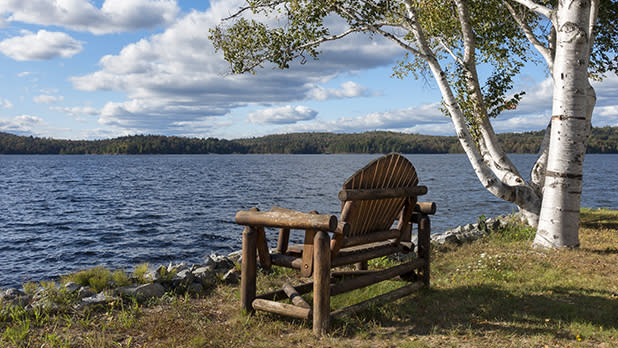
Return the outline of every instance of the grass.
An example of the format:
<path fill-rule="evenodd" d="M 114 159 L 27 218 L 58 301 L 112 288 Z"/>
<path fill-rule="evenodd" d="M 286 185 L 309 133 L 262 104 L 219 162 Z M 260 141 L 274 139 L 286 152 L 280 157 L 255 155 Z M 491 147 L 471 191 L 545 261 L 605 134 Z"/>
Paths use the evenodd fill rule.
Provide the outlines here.
<path fill-rule="evenodd" d="M 516 225 L 510 225 L 504 230 L 467 244 L 433 248 L 432 285 L 430 289 L 334 322 L 330 335 L 319 339 L 313 337 L 309 323 L 265 313 L 248 316 L 240 313 L 238 286 L 220 285 L 205 298 L 192 298 L 185 296 L 168 296 L 143 306 L 132 301 L 116 302 L 108 307 L 87 311 L 66 310 L 52 313 L 32 313 L 18 307 L 0 312 L 0 347 L 287 347 L 291 346 L 376 347 L 614 347 L 618 339 L 618 211 L 583 209 L 581 218 L 580 249 L 534 250 L 529 248 L 535 231 Z M 369 288 L 338 296 L 331 302 L 335 308 L 359 301 L 400 285 L 398 281 L 388 281 Z M 259 274 L 258 285 L 261 291 L 271 289 L 283 279 L 299 282 L 294 273 L 282 268 L 268 274 Z M 392 261 L 382 259 L 374 261 L 373 266 L 386 267 Z"/>

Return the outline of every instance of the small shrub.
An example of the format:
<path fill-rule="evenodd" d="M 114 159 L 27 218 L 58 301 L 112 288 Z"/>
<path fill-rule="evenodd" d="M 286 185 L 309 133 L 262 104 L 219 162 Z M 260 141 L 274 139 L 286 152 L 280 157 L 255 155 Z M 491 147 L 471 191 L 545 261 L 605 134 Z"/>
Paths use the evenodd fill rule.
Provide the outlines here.
<path fill-rule="evenodd" d="M 123 270 L 117 270 L 112 273 L 112 280 L 116 286 L 120 287 L 123 286 L 127 286 L 131 284 L 126 272 Z"/>
<path fill-rule="evenodd" d="M 97 266 L 90 269 L 80 271 L 76 273 L 68 275 L 62 278 L 62 282 L 65 283 L 71 281 L 81 285 L 91 287 L 94 291 L 99 292 L 109 287 L 110 283 L 112 279 L 112 275 L 111 271 L 107 269 L 102 266 Z"/>
<path fill-rule="evenodd" d="M 39 284 L 35 282 L 28 282 L 24 284 L 23 285 L 23 289 L 26 294 L 33 296 L 39 288 Z"/>
<path fill-rule="evenodd" d="M 530 241 L 533 239 L 536 233 L 536 229 L 512 217 L 506 223 L 497 228 L 492 230 L 489 236 L 495 240 L 505 242 Z"/>
<path fill-rule="evenodd" d="M 138 265 L 134 268 L 132 275 L 136 280 L 139 283 L 146 283 L 148 282 L 147 275 L 149 264 L 147 263 L 143 263 Z"/>

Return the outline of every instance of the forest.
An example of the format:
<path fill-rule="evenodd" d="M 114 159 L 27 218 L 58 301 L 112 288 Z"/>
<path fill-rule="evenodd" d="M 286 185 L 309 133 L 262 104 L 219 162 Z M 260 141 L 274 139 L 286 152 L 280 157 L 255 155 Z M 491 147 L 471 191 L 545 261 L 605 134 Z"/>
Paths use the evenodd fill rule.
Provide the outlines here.
<path fill-rule="evenodd" d="M 314 154 L 337 153 L 383 153 L 396 152 L 410 154 L 462 153 L 459 143 L 455 136 L 435 136 L 379 131 L 361 133 L 298 133 L 271 135 L 259 137 L 230 140 L 213 138 L 193 138 L 173 136 L 147 135 L 137 135 L 99 140 L 68 140 L 22 136 L 0 132 L 0 154 L 230 154 L 234 153 L 243 154 Z M 498 136 L 503 147 L 510 153 L 536 153 L 539 149 L 545 131 L 519 133 L 503 133 Z M 587 153 L 618 153 L 618 127 L 592 128 L 587 147 Z"/>

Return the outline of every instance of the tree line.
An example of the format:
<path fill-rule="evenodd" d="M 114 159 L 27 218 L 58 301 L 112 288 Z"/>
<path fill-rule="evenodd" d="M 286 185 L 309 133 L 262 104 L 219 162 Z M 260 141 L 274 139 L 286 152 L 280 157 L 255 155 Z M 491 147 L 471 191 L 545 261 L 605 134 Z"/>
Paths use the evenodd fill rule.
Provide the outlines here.
<path fill-rule="evenodd" d="M 434 136 L 381 131 L 372 131 L 361 133 L 298 133 L 271 135 L 259 137 L 230 140 L 214 138 L 193 138 L 172 136 L 142 135 L 125 136 L 111 139 L 97 140 L 66 140 L 15 135 L 8 133 L 0 132 L 0 154 L 233 154 L 257 154 L 270 153 L 293 154 L 356 153 L 386 153 L 391 152 L 429 154 L 450 153 L 461 153 L 462 150 L 456 136 Z M 497 136 L 507 153 L 538 153 L 545 131 L 520 133 L 502 133 Z M 618 127 L 594 128 L 588 140 L 587 153 L 618 153 Z"/>

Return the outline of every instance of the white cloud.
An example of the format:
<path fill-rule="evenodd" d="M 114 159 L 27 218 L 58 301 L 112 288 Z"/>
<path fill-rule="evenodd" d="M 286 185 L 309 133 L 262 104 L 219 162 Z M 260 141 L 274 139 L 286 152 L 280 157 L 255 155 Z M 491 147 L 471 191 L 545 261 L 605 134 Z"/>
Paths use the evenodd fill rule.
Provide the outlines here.
<path fill-rule="evenodd" d="M 404 131 L 411 132 L 417 127 L 441 127 L 439 133 L 443 134 L 451 131 L 449 118 L 443 116 L 439 109 L 439 104 L 435 103 L 420 106 L 381 112 L 375 112 L 356 117 L 345 117 L 330 121 L 322 120 L 316 120 L 312 122 L 297 124 L 281 127 L 278 131 L 285 132 L 317 131 L 332 132 L 360 132 L 370 130 L 381 130 Z"/>
<path fill-rule="evenodd" d="M 553 94 L 553 82 L 550 77 L 538 83 L 525 87 L 526 93 L 517 109 L 503 112 L 497 119 L 493 121 L 494 127 L 497 132 L 517 132 L 541 130 L 546 128 L 550 121 L 552 112 Z M 615 98 L 618 93 L 618 76 L 612 74 L 606 78 L 603 82 L 595 82 L 592 84 L 595 89 L 597 100 L 593 114 L 592 121 L 592 125 L 596 127 L 607 126 L 618 126 L 618 99 Z"/>
<path fill-rule="evenodd" d="M 128 98 L 124 101 L 111 102 L 104 106 L 99 120 L 101 124 L 127 128 L 146 128 L 153 133 L 171 129 L 193 133 L 189 125 L 193 122 L 215 124 L 217 117 L 226 115 L 234 108 L 249 105 L 269 105 L 306 100 L 309 93 L 319 84 L 330 80 L 341 73 L 389 64 L 401 54 L 401 50 L 390 42 L 377 38 L 372 40 L 360 35 L 351 36 L 337 45 L 325 45 L 319 61 L 309 61 L 305 64 L 293 63 L 290 69 L 281 71 L 268 65 L 253 75 L 225 75 L 229 70 L 228 63 L 222 59 L 222 54 L 214 51 L 207 29 L 219 24 L 221 18 L 229 16 L 243 1 L 211 1 L 209 9 L 203 12 L 193 11 L 178 20 L 163 32 L 126 46 L 117 54 L 105 56 L 99 60 L 100 69 L 90 74 L 72 78 L 74 88 L 87 91 L 112 90 L 125 92 Z M 355 82 L 348 82 L 339 89 L 325 92 L 326 97 L 346 97 L 361 96 L 368 91 Z"/>
<path fill-rule="evenodd" d="M 176 0 L 105 0 L 100 8 L 95 7 L 89 0 L 4 0 L 0 5 L 0 14 L 5 21 L 12 22 L 19 22 L 49 26 L 60 26 L 79 31 L 88 31 L 94 34 L 102 34 L 153 28 L 159 26 L 166 25 L 173 22 L 179 10 Z"/>
<path fill-rule="evenodd" d="M 301 121 L 312 120 L 317 116 L 318 112 L 305 106 L 296 106 L 296 107 L 288 105 L 283 107 L 263 109 L 249 114 L 248 116 L 248 120 L 253 123 L 264 124 L 292 124 Z"/>
<path fill-rule="evenodd" d="M 6 132 L 18 135 L 29 134 L 33 134 L 45 122 L 40 118 L 35 116 L 27 115 L 22 115 L 11 118 L 0 118 L 0 130 Z"/>
<path fill-rule="evenodd" d="M 75 116 L 84 115 L 95 116 L 99 114 L 99 110 L 95 108 L 91 107 L 57 107 L 53 106 L 49 108 L 51 110 L 58 111 L 66 113 L 70 116 Z"/>
<path fill-rule="evenodd" d="M 51 32 L 44 30 L 39 30 L 36 34 L 28 32 L 24 32 L 22 36 L 13 37 L 0 41 L 0 52 L 7 56 L 18 61 L 39 60 L 45 60 L 58 57 L 69 58 L 78 53 L 82 50 L 82 44 L 65 33 L 59 32 Z"/>
<path fill-rule="evenodd" d="M 326 88 L 316 85 L 315 87 L 308 91 L 307 96 L 310 99 L 320 100 L 335 99 L 349 98 L 365 96 L 369 96 L 370 94 L 368 89 L 364 86 L 352 81 L 348 81 L 341 84 L 340 89 Z"/>
<path fill-rule="evenodd" d="M 7 109 L 13 108 L 14 104 L 13 106 L 12 102 L 7 99 L 2 100 L 1 98 L 0 101 L 0 106 L 6 109 Z"/>
<path fill-rule="evenodd" d="M 51 104 L 64 100 L 64 96 L 58 96 L 48 95 L 42 94 L 44 95 L 35 96 L 33 99 L 35 103 L 40 104 Z"/>
<path fill-rule="evenodd" d="M 25 72 L 21 72 L 16 75 L 19 77 L 24 77 L 34 74 L 33 72 L 23 71 Z"/>

